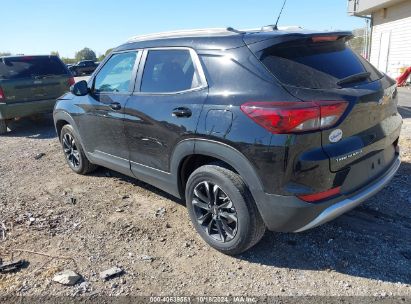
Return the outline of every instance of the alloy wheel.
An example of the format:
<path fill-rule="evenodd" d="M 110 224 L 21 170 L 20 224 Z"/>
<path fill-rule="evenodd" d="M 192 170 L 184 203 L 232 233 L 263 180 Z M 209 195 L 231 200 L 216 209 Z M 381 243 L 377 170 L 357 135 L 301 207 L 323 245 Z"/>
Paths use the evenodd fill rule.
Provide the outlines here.
<path fill-rule="evenodd" d="M 238 219 L 236 210 L 231 200 L 225 192 L 216 184 L 207 181 L 203 181 L 194 188 L 192 202 L 198 224 L 204 229 L 208 236 L 217 241 L 225 243 L 232 240 L 236 235 L 238 227 Z"/>
<path fill-rule="evenodd" d="M 80 154 L 73 136 L 71 134 L 67 133 L 63 135 L 63 149 L 67 159 L 70 164 L 73 168 L 78 168 L 80 165 Z"/>

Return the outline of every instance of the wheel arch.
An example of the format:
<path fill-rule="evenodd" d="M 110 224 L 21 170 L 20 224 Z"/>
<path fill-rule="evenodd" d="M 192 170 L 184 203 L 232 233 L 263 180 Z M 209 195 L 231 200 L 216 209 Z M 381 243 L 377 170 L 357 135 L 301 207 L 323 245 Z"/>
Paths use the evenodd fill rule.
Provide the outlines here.
<path fill-rule="evenodd" d="M 189 176 L 194 170 L 200 166 L 218 161 L 223 163 L 227 167 L 240 175 L 252 194 L 255 191 L 262 191 L 262 184 L 257 174 L 249 160 L 238 150 L 226 144 L 212 140 L 200 139 L 195 139 L 191 140 L 186 140 L 180 143 L 174 151 L 171 163 L 171 173 L 175 176 L 179 193 L 181 198 L 184 198 L 185 184 Z"/>
<path fill-rule="evenodd" d="M 76 124 L 74 120 L 67 112 L 64 111 L 54 112 L 53 116 L 56 132 L 58 136 L 59 140 L 60 139 L 61 131 L 64 126 L 68 124 L 72 126 L 76 134 L 79 139 L 82 146 L 84 147 L 79 131 Z"/>

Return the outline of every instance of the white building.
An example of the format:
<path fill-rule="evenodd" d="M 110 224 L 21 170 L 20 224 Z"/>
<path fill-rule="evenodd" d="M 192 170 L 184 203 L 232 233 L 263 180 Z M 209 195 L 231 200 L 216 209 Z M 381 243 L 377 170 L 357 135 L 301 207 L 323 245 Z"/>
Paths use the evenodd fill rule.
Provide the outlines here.
<path fill-rule="evenodd" d="M 360 17 L 369 17 L 371 21 L 371 33 L 370 60 L 372 64 L 393 77 L 398 77 L 406 67 L 411 67 L 411 0 L 348 0 L 348 9 L 350 14 Z"/>

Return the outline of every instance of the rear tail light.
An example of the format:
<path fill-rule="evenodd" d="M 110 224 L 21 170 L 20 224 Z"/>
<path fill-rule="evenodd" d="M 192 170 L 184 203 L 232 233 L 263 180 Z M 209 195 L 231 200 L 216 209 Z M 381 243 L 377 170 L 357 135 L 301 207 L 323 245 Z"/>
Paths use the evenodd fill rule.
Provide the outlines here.
<path fill-rule="evenodd" d="M 4 92 L 2 88 L 0 86 L 0 101 L 5 101 L 6 98 Z"/>
<path fill-rule="evenodd" d="M 341 187 L 337 187 L 326 191 L 318 193 L 313 194 L 305 195 L 298 196 L 300 199 L 310 203 L 322 200 L 327 198 L 331 198 L 333 196 L 340 194 Z"/>
<path fill-rule="evenodd" d="M 312 102 L 247 102 L 241 106 L 241 110 L 249 117 L 257 123 L 269 131 L 276 134 L 283 134 L 304 132 L 329 128 L 335 125 L 344 113 L 348 105 L 346 101 L 314 101 Z"/>
<path fill-rule="evenodd" d="M 70 77 L 68 80 L 68 85 L 71 86 L 75 84 L 75 80 L 74 77 Z"/>

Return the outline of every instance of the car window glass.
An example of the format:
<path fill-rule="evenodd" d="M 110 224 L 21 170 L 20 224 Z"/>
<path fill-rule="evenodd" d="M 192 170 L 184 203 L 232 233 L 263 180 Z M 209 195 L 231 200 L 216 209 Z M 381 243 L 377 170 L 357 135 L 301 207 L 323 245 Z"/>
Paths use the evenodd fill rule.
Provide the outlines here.
<path fill-rule="evenodd" d="M 95 78 L 95 82 L 94 87 L 95 92 L 128 92 L 130 83 L 132 76 L 133 69 L 137 55 L 137 52 L 132 52 L 126 53 L 115 54 L 108 60 L 104 66 L 98 73 Z"/>
<path fill-rule="evenodd" d="M 180 92 L 194 88 L 199 87 L 200 83 L 198 74 L 194 66 L 190 52 L 187 50 L 152 50 L 148 52 L 141 85 L 141 92 L 162 93 Z"/>
<path fill-rule="evenodd" d="M 27 78 L 39 76 L 44 76 L 61 75 L 68 74 L 68 70 L 61 61 L 61 60 L 54 56 L 23 56 L 21 57 L 5 57 L 2 59 L 0 59 L 0 79 L 14 79 Z"/>
<path fill-rule="evenodd" d="M 370 72 L 370 81 L 374 81 L 379 79 L 383 76 L 364 59 L 347 47 L 343 40 L 332 42 L 315 43 L 311 41 L 302 40 L 300 41 L 293 41 L 273 46 L 264 50 L 258 54 L 264 65 L 284 84 L 300 87 L 320 89 L 338 88 L 337 81 L 353 75 L 366 72 Z"/>

